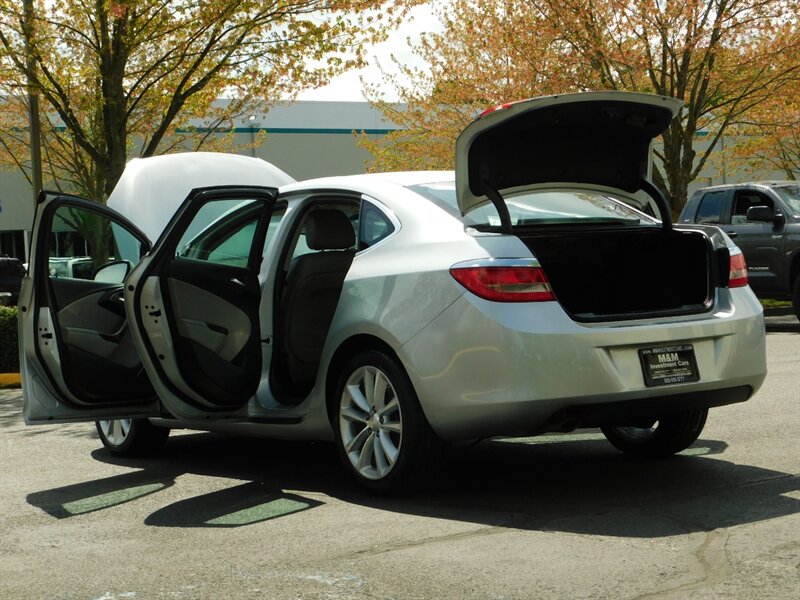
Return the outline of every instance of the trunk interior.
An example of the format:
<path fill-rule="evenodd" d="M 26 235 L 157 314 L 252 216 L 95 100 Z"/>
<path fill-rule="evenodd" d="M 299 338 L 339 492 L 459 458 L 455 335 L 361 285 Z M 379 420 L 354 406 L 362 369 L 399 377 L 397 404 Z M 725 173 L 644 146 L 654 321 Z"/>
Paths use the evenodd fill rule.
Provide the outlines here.
<path fill-rule="evenodd" d="M 713 298 L 714 278 L 711 243 L 701 232 L 666 231 L 661 228 L 585 230 L 561 229 L 557 232 L 517 234 L 539 260 L 561 305 L 578 321 L 597 321 L 641 318 L 647 316 L 696 313 L 707 311 Z"/>

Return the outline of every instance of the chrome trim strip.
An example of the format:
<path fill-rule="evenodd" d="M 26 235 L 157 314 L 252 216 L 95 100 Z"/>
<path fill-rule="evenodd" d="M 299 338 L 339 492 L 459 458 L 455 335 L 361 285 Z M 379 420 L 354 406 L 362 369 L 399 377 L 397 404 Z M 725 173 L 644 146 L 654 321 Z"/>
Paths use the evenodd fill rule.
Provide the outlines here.
<path fill-rule="evenodd" d="M 451 269 L 457 269 L 481 267 L 527 267 L 532 268 L 541 266 L 540 262 L 535 257 L 526 257 L 524 258 L 486 258 L 463 261 L 457 263 L 451 266 Z"/>

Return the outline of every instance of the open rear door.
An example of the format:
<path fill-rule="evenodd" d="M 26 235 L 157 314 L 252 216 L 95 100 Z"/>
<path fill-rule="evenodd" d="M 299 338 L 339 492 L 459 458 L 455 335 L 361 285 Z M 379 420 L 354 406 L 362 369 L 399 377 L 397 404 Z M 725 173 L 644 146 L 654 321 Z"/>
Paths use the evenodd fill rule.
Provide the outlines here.
<path fill-rule="evenodd" d="M 189 420 L 246 416 L 246 406 L 261 381 L 262 365 L 259 312 L 261 286 L 259 276 L 269 219 L 278 190 L 261 187 L 215 187 L 194 190 L 173 218 L 153 251 L 131 274 L 126 283 L 125 298 L 137 348 L 158 395 L 166 408 L 177 417 Z"/>
<path fill-rule="evenodd" d="M 43 193 L 37 207 L 33 235 L 32 256 L 20 296 L 20 353 L 24 399 L 24 417 L 28 424 L 158 415 L 158 403 L 133 342 L 124 307 L 123 282 L 130 270 L 149 249 L 149 241 L 134 225 L 102 205 L 73 197 Z"/>

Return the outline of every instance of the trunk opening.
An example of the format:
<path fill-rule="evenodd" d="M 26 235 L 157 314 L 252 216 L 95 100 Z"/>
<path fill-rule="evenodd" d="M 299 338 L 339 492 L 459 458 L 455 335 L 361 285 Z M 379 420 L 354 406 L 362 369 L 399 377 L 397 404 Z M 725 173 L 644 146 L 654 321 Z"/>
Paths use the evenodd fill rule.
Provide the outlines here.
<path fill-rule="evenodd" d="M 518 237 L 531 249 L 543 268 L 558 301 L 576 321 L 626 320 L 647 317 L 698 313 L 708 311 L 713 301 L 713 292 L 718 276 L 710 242 L 703 233 L 668 230 L 653 227 L 621 230 L 564 230 L 545 232 L 517 232 Z"/>

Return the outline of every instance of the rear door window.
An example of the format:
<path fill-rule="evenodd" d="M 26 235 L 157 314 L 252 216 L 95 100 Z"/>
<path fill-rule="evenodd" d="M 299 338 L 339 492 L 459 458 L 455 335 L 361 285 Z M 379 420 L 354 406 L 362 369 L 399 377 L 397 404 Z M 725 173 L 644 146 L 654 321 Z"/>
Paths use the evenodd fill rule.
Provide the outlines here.
<path fill-rule="evenodd" d="M 217 201 L 206 204 L 199 210 L 192 224 L 177 246 L 176 256 L 215 263 L 243 267 L 247 266 L 249 254 L 256 231 L 259 216 L 252 201 L 237 201 Z M 276 208 L 271 215 L 268 226 L 265 247 L 271 240 L 285 213 L 285 206 Z"/>
<path fill-rule="evenodd" d="M 260 204 L 254 200 L 243 200 L 215 200 L 202 206 L 177 246 L 176 256 L 240 267 L 246 267 L 260 214 Z"/>

